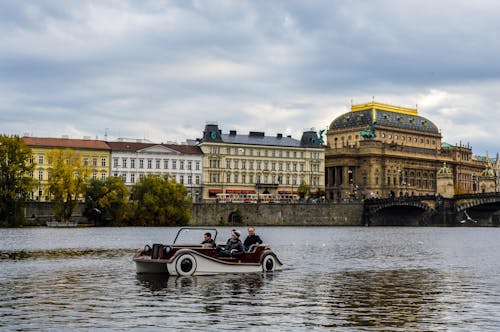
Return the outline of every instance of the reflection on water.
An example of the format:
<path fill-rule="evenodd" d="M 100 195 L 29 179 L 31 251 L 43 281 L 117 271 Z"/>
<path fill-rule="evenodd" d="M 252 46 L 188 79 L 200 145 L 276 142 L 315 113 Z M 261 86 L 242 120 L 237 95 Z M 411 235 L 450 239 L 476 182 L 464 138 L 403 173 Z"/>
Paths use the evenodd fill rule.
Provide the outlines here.
<path fill-rule="evenodd" d="M 500 325 L 500 286 L 498 282 L 500 267 L 499 241 L 495 229 L 486 231 L 475 229 L 468 233 L 463 230 L 444 229 L 292 228 L 271 228 L 260 231 L 265 237 L 278 239 L 273 247 L 285 265 L 285 271 L 269 274 L 228 274 L 212 276 L 172 277 L 153 275 L 137 275 L 131 258 L 136 248 L 136 239 L 118 243 L 105 237 L 91 245 L 83 239 L 76 237 L 70 246 L 57 248 L 40 242 L 28 248 L 0 244 L 0 330 L 86 330 L 98 328 L 124 330 L 220 330 L 233 329 L 287 331 L 292 330 L 392 331 L 451 330 L 476 331 L 497 330 Z M 111 237 L 134 238 L 124 229 L 107 229 Z M 29 242 L 11 231 L 9 243 Z M 301 238 L 290 243 L 282 239 Z M 137 234 L 137 229 L 129 229 L 131 233 Z M 71 229 L 71 236 L 79 235 Z M 67 235 L 59 230 L 58 234 Z"/>

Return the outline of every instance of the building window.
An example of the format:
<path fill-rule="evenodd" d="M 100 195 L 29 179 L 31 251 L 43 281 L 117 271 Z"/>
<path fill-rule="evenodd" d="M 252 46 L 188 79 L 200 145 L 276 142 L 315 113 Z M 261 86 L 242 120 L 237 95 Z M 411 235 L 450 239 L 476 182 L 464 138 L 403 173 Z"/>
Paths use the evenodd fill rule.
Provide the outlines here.
<path fill-rule="evenodd" d="M 38 159 L 38 163 L 39 165 L 43 165 L 44 161 L 44 157 L 43 155 L 39 155 Z"/>
<path fill-rule="evenodd" d="M 118 166 L 118 158 L 114 158 L 113 160 L 113 164 L 114 168 L 117 168 Z"/>
<path fill-rule="evenodd" d="M 125 173 L 122 174 L 122 179 L 123 183 L 126 183 L 127 181 L 127 174 Z"/>
<path fill-rule="evenodd" d="M 226 182 L 229 183 L 231 182 L 230 175 L 229 171 L 226 175 Z"/>
<path fill-rule="evenodd" d="M 231 168 L 230 161 L 230 159 L 227 159 L 226 162 L 226 168 L 229 169 Z"/>
<path fill-rule="evenodd" d="M 130 177 L 130 181 L 131 183 L 135 183 L 135 175 L 133 172 Z"/>
<path fill-rule="evenodd" d="M 163 167 L 164 169 L 168 169 L 168 161 L 169 160 L 165 159 L 163 161 Z"/>
<path fill-rule="evenodd" d="M 238 183 L 239 178 L 239 174 L 237 173 L 235 173 L 234 176 L 234 183 Z"/>
<path fill-rule="evenodd" d="M 97 167 L 97 158 L 93 158 L 93 164 L 91 164 L 95 167 Z"/>
<path fill-rule="evenodd" d="M 156 169 L 160 169 L 161 160 L 160 159 L 156 159 L 155 161 L 155 165 Z"/>
<path fill-rule="evenodd" d="M 195 180 L 197 182 L 195 182 L 198 186 L 200 183 L 200 176 L 198 175 L 196 175 Z"/>
<path fill-rule="evenodd" d="M 39 171 L 38 174 L 38 180 L 42 181 L 43 179 L 43 171 Z"/>
<path fill-rule="evenodd" d="M 234 169 L 238 169 L 239 168 L 239 164 L 238 166 L 239 163 L 238 160 L 234 160 Z"/>
<path fill-rule="evenodd" d="M 187 168 L 188 170 L 192 170 L 192 161 L 188 161 Z"/>
<path fill-rule="evenodd" d="M 196 170 L 200 170 L 200 162 L 198 161 L 196 161 L 195 168 Z"/>
<path fill-rule="evenodd" d="M 101 181 L 106 181 L 106 173 L 102 172 L 104 173 L 101 173 Z"/>
<path fill-rule="evenodd" d="M 246 182 L 246 174 L 242 174 L 242 183 L 245 184 Z"/>
<path fill-rule="evenodd" d="M 192 175 L 188 175 L 188 179 L 187 182 L 188 180 L 188 185 L 191 185 L 192 183 Z"/>
<path fill-rule="evenodd" d="M 134 169 L 135 167 L 135 159 L 131 159 L 131 168 Z"/>
<path fill-rule="evenodd" d="M 93 172 L 92 177 L 93 180 L 97 180 L 97 172 Z"/>
<path fill-rule="evenodd" d="M 180 184 L 184 184 L 184 175 L 180 175 L 180 176 L 179 180 Z"/>
<path fill-rule="evenodd" d="M 89 165 L 88 158 L 86 157 L 84 158 L 83 159 L 83 164 L 84 166 L 88 166 Z"/>
<path fill-rule="evenodd" d="M 144 159 L 139 159 L 139 168 L 142 169 L 144 168 Z"/>
<path fill-rule="evenodd" d="M 106 167 L 106 158 L 101 158 L 101 165 L 102 167 Z"/>
<path fill-rule="evenodd" d="M 127 168 L 127 159 L 126 158 L 122 158 L 122 166 L 123 168 Z"/>
<path fill-rule="evenodd" d="M 148 169 L 152 169 L 152 159 L 148 159 L 147 162 L 147 167 Z"/>

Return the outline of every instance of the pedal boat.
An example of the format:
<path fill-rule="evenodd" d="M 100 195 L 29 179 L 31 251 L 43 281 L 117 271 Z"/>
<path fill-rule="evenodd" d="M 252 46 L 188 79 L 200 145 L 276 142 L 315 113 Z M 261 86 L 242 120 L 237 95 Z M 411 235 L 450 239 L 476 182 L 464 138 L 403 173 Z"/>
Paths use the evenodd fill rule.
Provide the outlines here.
<path fill-rule="evenodd" d="M 254 245 L 240 257 L 221 257 L 217 255 L 216 248 L 207 245 L 178 243 L 177 241 L 181 233 L 186 230 L 201 229 L 193 227 L 182 227 L 178 232 L 172 244 L 152 244 L 152 246 L 147 245 L 142 249 L 138 249 L 133 258 L 136 265 L 136 270 L 138 274 L 166 274 L 176 276 L 205 275 L 210 275 L 222 273 L 247 273 L 280 271 L 283 265 L 274 252 L 266 244 Z M 217 230 L 203 228 L 204 231 L 211 231 L 214 235 L 213 239 L 216 240 L 217 234 Z M 226 245 L 218 244 L 217 247 L 223 247 Z"/>

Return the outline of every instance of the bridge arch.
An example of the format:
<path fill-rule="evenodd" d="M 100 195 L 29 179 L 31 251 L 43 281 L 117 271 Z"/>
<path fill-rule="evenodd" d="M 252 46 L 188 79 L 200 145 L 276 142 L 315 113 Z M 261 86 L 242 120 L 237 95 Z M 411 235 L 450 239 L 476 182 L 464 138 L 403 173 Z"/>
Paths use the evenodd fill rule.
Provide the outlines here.
<path fill-rule="evenodd" d="M 423 226 L 432 224 L 432 219 L 435 211 L 425 200 L 418 200 L 414 198 L 409 199 L 387 200 L 377 200 L 372 202 L 368 202 L 365 206 L 365 224 L 372 226 Z"/>

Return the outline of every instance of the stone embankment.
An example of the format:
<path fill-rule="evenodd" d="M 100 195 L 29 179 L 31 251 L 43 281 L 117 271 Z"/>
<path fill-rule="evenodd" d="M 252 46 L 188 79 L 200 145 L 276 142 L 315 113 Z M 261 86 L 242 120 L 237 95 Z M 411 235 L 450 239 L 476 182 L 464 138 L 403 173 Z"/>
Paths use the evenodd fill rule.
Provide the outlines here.
<path fill-rule="evenodd" d="M 232 203 L 224 204 L 194 204 L 192 211 L 191 225 L 195 226 L 245 224 L 245 225 L 294 226 L 324 226 L 328 225 L 337 226 L 358 226 L 362 225 L 363 203 L 323 204 L 247 204 L 243 203 L 239 204 Z"/>

